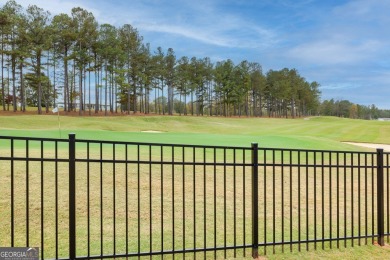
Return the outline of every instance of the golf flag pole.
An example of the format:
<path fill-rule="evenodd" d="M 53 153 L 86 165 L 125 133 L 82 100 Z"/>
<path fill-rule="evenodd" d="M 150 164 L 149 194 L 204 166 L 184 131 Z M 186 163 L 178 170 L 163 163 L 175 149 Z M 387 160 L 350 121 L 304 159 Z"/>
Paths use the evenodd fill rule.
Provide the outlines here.
<path fill-rule="evenodd" d="M 59 110 L 58 106 L 56 107 L 52 110 L 53 113 L 57 113 L 58 123 L 58 125 L 59 135 L 61 139 L 61 130 L 60 130 L 61 128 L 60 123 Z"/>

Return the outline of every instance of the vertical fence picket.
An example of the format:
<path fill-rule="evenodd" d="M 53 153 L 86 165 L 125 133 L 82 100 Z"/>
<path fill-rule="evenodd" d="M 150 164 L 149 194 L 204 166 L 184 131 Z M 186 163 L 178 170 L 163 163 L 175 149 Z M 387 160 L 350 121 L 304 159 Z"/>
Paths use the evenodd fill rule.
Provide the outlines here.
<path fill-rule="evenodd" d="M 316 241 L 317 239 L 317 164 L 317 154 L 315 151 L 313 154 L 314 158 L 313 161 L 314 181 L 314 211 L 314 236 L 313 236 Z M 322 194 L 321 199 L 321 204 L 322 206 L 321 213 L 322 217 L 324 214 L 323 203 L 324 199 L 323 196 L 323 191 L 324 175 L 323 168 L 322 166 L 321 177 L 321 185 L 322 183 L 321 190 Z M 323 234 L 324 227 L 322 224 L 322 237 L 324 237 Z M 314 244 L 314 249 L 317 250 L 317 243 Z M 323 154 L 321 154 L 321 159 L 323 159 Z M 324 244 L 322 244 L 322 247 L 324 247 Z"/>
<path fill-rule="evenodd" d="M 193 184 L 192 182 L 193 190 L 193 229 L 193 233 L 194 235 L 193 240 L 193 244 L 194 250 L 197 246 L 196 239 L 196 200 L 196 164 L 195 166 L 196 158 L 196 152 L 195 147 L 193 147 L 192 152 L 193 170 L 192 168 L 193 176 L 193 180 L 192 178 Z M 195 256 L 196 258 L 196 255 Z"/>
<path fill-rule="evenodd" d="M 217 245 L 217 176 L 217 166 L 216 168 L 217 162 L 217 150 L 215 147 L 213 150 L 213 195 L 213 216 L 214 226 L 213 224 L 214 231 L 213 229 L 214 235 L 213 237 L 214 241 L 214 246 L 216 249 Z M 214 257 L 216 260 L 217 256 L 217 251 L 214 251 Z"/>
<path fill-rule="evenodd" d="M 224 214 L 223 212 L 224 218 L 224 225 L 223 223 L 224 230 L 223 234 L 224 240 L 224 259 L 228 258 L 227 257 L 226 246 L 227 248 L 227 215 L 226 217 L 227 207 L 226 196 L 227 192 L 226 185 L 227 187 L 226 178 L 226 162 L 227 164 L 226 157 L 226 148 L 224 148 L 223 151 L 223 160 L 224 164 L 223 173 L 223 204 Z"/>
<path fill-rule="evenodd" d="M 293 241 L 293 209 L 292 205 L 293 195 L 293 181 L 292 160 L 292 151 L 289 151 L 289 180 L 290 184 L 289 193 L 290 191 L 289 197 L 290 219 L 290 241 Z M 290 243 L 290 252 L 294 251 L 293 250 L 293 245 L 294 244 Z"/>
<path fill-rule="evenodd" d="M 359 247 L 361 244 L 361 238 L 360 240 L 361 234 L 361 166 L 361 156 L 359 153 L 358 158 L 358 188 L 359 186 L 358 193 L 358 236 L 359 238 L 358 243 Z"/>
<path fill-rule="evenodd" d="M 183 233 L 183 249 L 185 248 L 186 244 L 186 227 L 185 229 L 186 223 L 186 206 L 185 183 L 185 163 L 184 165 L 185 159 L 185 149 L 183 146 L 182 151 L 182 163 L 183 161 L 182 170 L 182 196 L 183 200 L 182 203 L 183 210 L 182 214 L 183 221 L 182 225 Z M 183 257 L 184 259 L 186 256 L 184 252 Z M 195 249 L 195 246 L 194 247 Z"/>
<path fill-rule="evenodd" d="M 384 246 L 384 198 L 383 167 L 383 149 L 377 149 L 377 215 L 378 227 L 377 225 L 378 231 L 377 230 L 378 235 L 378 244 L 382 246 Z"/>
<path fill-rule="evenodd" d="M 267 150 L 263 150 L 263 163 L 264 167 L 262 168 L 264 169 L 263 176 L 263 212 L 263 227 L 264 247 L 264 253 L 266 256 L 267 252 Z"/>
<path fill-rule="evenodd" d="M 76 145 L 75 134 L 69 134 L 69 255 L 70 259 L 76 259 L 76 184 L 75 171 Z"/>
<path fill-rule="evenodd" d="M 44 249 L 45 241 L 44 236 L 45 232 L 44 223 L 44 179 L 44 142 L 45 141 L 41 140 L 40 144 L 40 154 L 41 152 L 40 159 L 41 159 L 40 164 L 41 187 L 41 232 L 40 230 L 41 236 L 41 259 L 44 259 L 44 255 L 45 251 Z M 71 206 L 71 201 L 70 204 Z"/>
<path fill-rule="evenodd" d="M 276 201 L 276 184 L 275 186 L 276 178 L 276 171 L 275 150 L 273 150 L 272 153 L 272 219 L 273 217 L 272 224 L 272 228 L 273 232 L 272 236 L 273 246 L 273 254 L 275 254 L 276 233 L 276 205 L 275 207 Z"/>
<path fill-rule="evenodd" d="M 100 194 L 100 201 L 99 203 L 100 209 L 99 208 L 100 213 L 100 254 L 103 255 L 103 246 L 104 242 L 103 237 L 103 143 L 100 143 L 99 146 L 99 163 L 100 169 L 99 174 L 100 172 L 100 177 L 99 181 L 100 181 L 99 185 L 100 191 L 99 196 Z"/>
<path fill-rule="evenodd" d="M 207 189 L 206 182 L 206 148 L 203 148 L 203 159 L 204 163 L 203 168 L 203 197 L 204 201 L 203 218 L 203 232 L 204 240 L 203 247 L 206 248 L 207 246 L 207 217 L 207 209 L 206 211 L 207 205 L 206 201 L 207 196 L 206 187 Z M 183 172 L 183 182 L 184 180 L 184 170 Z M 204 255 L 206 259 L 206 252 L 204 252 Z M 185 159 L 183 154 L 183 163 Z M 184 215 L 183 218 L 185 219 Z"/>
<path fill-rule="evenodd" d="M 371 243 L 374 244 L 375 242 L 375 204 L 375 200 L 374 196 L 371 196 Z M 374 166 L 371 170 L 371 191 L 373 195 L 376 187 L 375 186 L 374 179 L 375 181 L 375 171 Z M 374 154 L 371 154 L 371 159 L 373 165 L 374 163 Z"/>
<path fill-rule="evenodd" d="M 309 249 L 309 242 L 308 244 L 309 238 L 309 170 L 308 151 L 306 151 L 305 156 L 305 167 L 306 191 L 306 205 L 305 209 L 306 213 L 305 219 L 306 217 L 306 251 L 310 250 Z"/>
<path fill-rule="evenodd" d="M 389 195 L 390 191 L 389 182 L 389 154 L 386 154 L 386 192 L 386 217 L 387 227 L 386 231 L 387 235 L 387 243 L 389 243 L 390 242 L 390 238 L 389 234 L 390 230 L 390 214 L 389 199 L 390 199 Z"/>
<path fill-rule="evenodd" d="M 236 234 L 237 230 L 236 221 L 237 221 L 236 216 L 236 149 L 234 149 L 233 152 L 233 161 L 234 165 L 233 170 L 233 219 L 234 217 L 233 223 L 233 227 L 234 233 L 233 237 L 234 253 L 234 258 L 236 258 L 236 253 L 237 239 Z"/>
<path fill-rule="evenodd" d="M 91 254 L 91 247 L 90 243 L 91 239 L 91 221 L 90 223 L 91 218 L 91 214 L 90 210 L 91 204 L 90 206 L 91 191 L 90 182 L 91 184 L 90 178 L 91 180 L 90 174 L 91 176 L 90 163 L 90 144 L 88 141 L 87 146 L 87 245 L 88 243 L 87 250 L 87 256 L 89 257 Z"/>
<path fill-rule="evenodd" d="M 332 222 L 333 224 L 332 219 L 332 198 L 332 177 L 332 154 L 329 150 L 329 155 L 328 153 L 329 159 L 329 197 L 329 231 L 330 247 L 332 250 L 332 227 L 333 229 Z"/>
<path fill-rule="evenodd" d="M 368 166 L 367 168 L 368 158 L 366 153 L 365 155 L 365 164 L 364 162 L 365 168 L 365 177 L 364 181 L 365 183 L 364 188 L 365 210 L 365 218 L 364 216 L 365 224 L 365 245 L 367 245 L 368 239 L 368 195 L 367 197 L 368 189 Z"/>
<path fill-rule="evenodd" d="M 140 159 L 141 161 L 140 154 L 140 146 L 139 143 L 136 147 L 137 158 L 136 162 L 137 160 L 137 219 L 138 217 L 137 226 L 137 230 L 138 232 L 137 237 L 138 241 L 137 245 L 138 253 L 139 255 L 141 252 L 141 198 L 140 200 L 141 192 L 141 186 L 140 165 Z"/>
<path fill-rule="evenodd" d="M 11 220 L 10 218 L 11 226 L 11 231 L 10 229 L 11 237 L 11 247 L 14 247 L 15 221 L 14 222 L 15 217 L 13 216 L 15 216 L 14 212 L 15 212 L 14 206 L 14 202 L 15 198 L 14 199 L 15 193 L 14 188 L 14 141 L 15 140 L 11 139 L 10 151 L 11 151 L 11 175 L 11 184 L 10 182 L 11 188 L 11 199 L 10 203 L 11 209 Z"/>
<path fill-rule="evenodd" d="M 343 165 L 344 165 L 343 170 L 343 180 L 344 180 L 343 184 L 344 198 L 344 203 L 343 201 L 344 207 L 343 211 L 344 219 L 344 238 L 348 237 L 347 236 L 347 177 L 346 179 L 347 173 L 347 153 L 343 153 L 344 162 Z M 348 240 L 344 239 L 344 246 L 346 249 L 347 245 L 347 241 Z"/>
<path fill-rule="evenodd" d="M 55 256 L 57 260 L 59 258 L 58 245 L 59 240 L 58 237 L 58 143 L 56 140 L 55 145 Z"/>
<path fill-rule="evenodd" d="M 353 159 L 354 157 L 354 153 L 351 153 L 351 201 L 351 220 L 352 218 L 351 225 L 351 236 L 353 239 L 354 235 L 354 188 L 354 163 Z M 353 247 L 354 245 L 354 239 L 351 240 L 352 246 Z"/>
<path fill-rule="evenodd" d="M 326 215 L 325 210 L 325 201 L 326 197 L 325 193 L 326 191 L 324 183 L 326 181 L 324 172 L 326 168 L 325 163 L 324 165 L 325 159 L 325 154 L 323 150 L 321 153 L 321 182 L 322 180 L 321 187 L 321 205 L 322 203 L 321 210 L 321 217 L 322 241 L 323 239 L 324 240 L 326 232 L 325 227 L 325 219 Z M 331 179 L 331 168 L 330 166 L 328 167 L 329 171 L 328 173 L 329 177 L 327 178 L 329 183 L 329 191 L 331 191 L 331 184 L 332 186 Z M 329 199 L 329 216 L 332 216 L 331 212 L 331 204 L 332 206 L 331 199 L 331 194 L 330 192 Z M 332 226 L 331 223 L 331 219 L 330 217 L 329 226 L 329 234 L 331 235 Z M 325 247 L 323 240 L 322 245 L 322 246 L 323 251 Z M 329 162 L 331 162 L 331 157 L 329 153 Z M 331 242 L 329 244 L 330 248 L 331 246 Z"/>
<path fill-rule="evenodd" d="M 340 163 L 339 156 L 340 155 L 337 151 L 336 155 L 337 163 L 337 178 L 336 182 L 337 196 L 337 232 L 337 248 L 339 248 L 340 230 L 340 204 L 339 200 L 340 196 L 339 190 L 340 184 L 339 178 L 340 172 L 339 168 L 339 164 L 340 166 L 339 161 Z"/>
<path fill-rule="evenodd" d="M 128 146 L 126 143 L 125 148 L 125 215 L 126 219 L 125 226 L 126 235 L 125 242 L 126 243 L 125 248 L 126 254 L 130 253 L 129 252 L 129 178 L 128 163 L 129 159 L 128 150 Z M 88 238 L 88 242 L 89 244 L 89 240 Z"/>
<path fill-rule="evenodd" d="M 246 168 L 245 169 L 246 155 L 245 150 L 243 150 L 243 163 L 244 161 L 243 168 L 243 173 L 242 177 L 243 185 L 243 194 L 242 199 L 243 203 L 242 208 L 243 212 L 243 226 L 242 224 L 243 230 L 243 244 L 246 245 L 246 219 L 245 215 L 246 209 L 246 199 L 245 201 L 246 195 L 245 197 L 246 189 L 246 176 L 245 172 Z M 243 256 L 246 257 L 246 248 L 244 248 Z"/>
<path fill-rule="evenodd" d="M 30 227 L 30 220 L 29 222 L 30 215 L 29 202 L 30 204 L 29 189 L 30 191 L 29 178 L 29 140 L 26 140 L 26 169 L 25 167 L 26 171 L 26 246 L 28 246 L 30 245 L 29 241 Z M 56 208 L 56 215 L 58 215 L 58 211 Z"/>
<path fill-rule="evenodd" d="M 284 254 L 284 246 L 285 238 L 284 240 L 285 234 L 285 225 L 284 220 L 285 216 L 284 209 L 285 205 L 284 204 L 284 151 L 281 151 L 281 180 L 280 184 L 281 190 L 281 216 L 282 220 L 281 227 L 282 231 L 281 233 L 282 251 Z"/>
<path fill-rule="evenodd" d="M 259 236 L 258 231 L 258 144 L 256 143 L 252 143 L 252 257 L 254 258 L 258 258 L 258 240 Z"/>
<path fill-rule="evenodd" d="M 164 176 L 163 157 L 163 146 L 161 146 L 159 151 L 160 153 L 160 184 L 161 188 L 160 193 L 160 214 L 161 218 L 160 223 L 161 221 L 161 228 L 160 226 L 161 232 L 161 252 L 165 251 L 164 250 L 164 199 L 163 201 L 164 195 Z"/>
<path fill-rule="evenodd" d="M 301 188 L 300 190 L 301 184 L 301 153 L 302 152 L 298 151 L 298 189 L 298 241 L 301 241 Z M 301 252 L 301 242 L 300 244 L 299 242 L 298 247 L 299 252 Z"/>

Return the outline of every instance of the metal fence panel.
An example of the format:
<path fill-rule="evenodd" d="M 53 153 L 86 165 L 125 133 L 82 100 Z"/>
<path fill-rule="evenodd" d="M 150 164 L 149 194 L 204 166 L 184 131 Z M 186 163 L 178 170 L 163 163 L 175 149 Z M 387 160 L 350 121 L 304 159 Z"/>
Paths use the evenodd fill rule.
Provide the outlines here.
<path fill-rule="evenodd" d="M 220 258 L 264 255 L 286 250 L 305 250 L 352 246 L 377 242 L 383 246 L 385 236 L 389 242 L 390 223 L 389 216 L 389 154 L 379 150 L 375 152 L 356 152 L 258 148 L 257 144 L 247 147 L 202 146 L 81 140 L 70 134 L 68 140 L 13 137 L 0 137 L 0 210 L 0 246 L 39 246 L 42 258 L 71 259 L 89 259 L 176 254 L 184 257 L 196 255 L 207 258 Z"/>

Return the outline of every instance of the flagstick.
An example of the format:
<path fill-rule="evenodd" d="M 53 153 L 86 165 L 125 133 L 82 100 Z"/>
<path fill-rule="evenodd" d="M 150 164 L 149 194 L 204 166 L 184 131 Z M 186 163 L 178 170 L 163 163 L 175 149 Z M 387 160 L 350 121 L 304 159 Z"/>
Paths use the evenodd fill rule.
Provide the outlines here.
<path fill-rule="evenodd" d="M 59 108 L 58 106 L 56 107 L 51 111 L 54 113 L 56 113 L 57 111 L 58 124 L 59 138 L 61 138 L 61 130 L 60 121 L 59 112 Z"/>
<path fill-rule="evenodd" d="M 59 109 L 57 106 L 58 121 L 59 135 L 61 139 L 61 132 L 60 128 L 61 128 L 60 124 Z"/>

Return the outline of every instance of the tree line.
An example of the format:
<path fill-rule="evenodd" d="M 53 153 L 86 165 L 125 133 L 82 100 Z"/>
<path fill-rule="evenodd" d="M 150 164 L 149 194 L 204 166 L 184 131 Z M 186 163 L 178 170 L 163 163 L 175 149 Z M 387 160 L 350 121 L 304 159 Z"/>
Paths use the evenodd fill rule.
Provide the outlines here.
<path fill-rule="evenodd" d="M 60 14 L 53 16 L 47 11 L 35 5 L 31 5 L 25 10 L 17 2 L 10 0 L 0 8 L 1 62 L 1 85 L 0 102 L 3 110 L 26 111 L 27 106 L 36 107 L 39 114 L 59 105 L 67 112 L 78 111 L 80 115 L 88 113 L 143 113 L 197 115 L 293 117 L 317 114 L 320 107 L 320 99 L 319 82 L 309 82 L 295 69 L 270 70 L 264 73 L 261 64 L 245 60 L 238 63 L 228 60 L 213 62 L 207 57 L 176 57 L 173 48 L 150 50 L 150 43 L 145 43 L 138 30 L 129 24 L 118 27 L 108 24 L 99 24 L 92 13 L 79 7 L 72 8 L 70 15 Z"/>
<path fill-rule="evenodd" d="M 359 119 L 371 120 L 381 118 L 390 118 L 390 110 L 380 109 L 373 104 L 368 106 L 363 105 L 355 104 L 347 100 L 337 100 L 332 99 L 328 100 L 324 100 L 321 104 L 319 108 L 319 114 L 325 116 L 333 116 L 346 118 Z"/>

